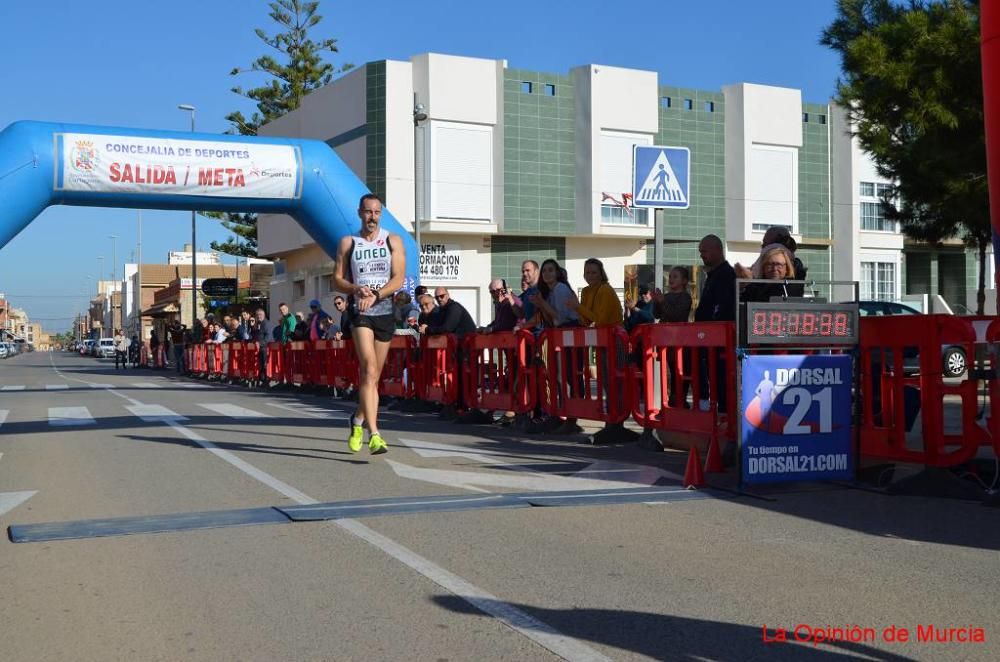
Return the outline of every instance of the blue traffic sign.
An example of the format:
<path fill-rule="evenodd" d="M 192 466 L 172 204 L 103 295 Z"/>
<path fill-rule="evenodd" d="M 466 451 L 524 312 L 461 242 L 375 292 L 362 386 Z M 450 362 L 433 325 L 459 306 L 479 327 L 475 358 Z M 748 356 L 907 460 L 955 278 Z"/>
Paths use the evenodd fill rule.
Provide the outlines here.
<path fill-rule="evenodd" d="M 690 180 L 690 150 L 685 147 L 653 146 L 635 145 L 633 165 L 633 207 L 671 208 L 686 209 L 690 206 L 689 188 Z"/>

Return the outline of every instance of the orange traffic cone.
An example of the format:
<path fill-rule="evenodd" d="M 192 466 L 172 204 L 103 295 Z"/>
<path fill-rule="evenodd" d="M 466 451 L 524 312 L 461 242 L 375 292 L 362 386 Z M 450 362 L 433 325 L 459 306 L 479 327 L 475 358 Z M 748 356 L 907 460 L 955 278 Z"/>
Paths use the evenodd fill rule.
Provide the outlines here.
<path fill-rule="evenodd" d="M 705 485 L 704 477 L 701 463 L 698 452 L 696 447 L 692 446 L 690 450 L 687 464 L 683 480 L 683 486 L 687 489 L 694 489 Z"/>
<path fill-rule="evenodd" d="M 718 445 L 718 439 L 713 435 L 710 440 L 704 469 L 705 473 L 724 473 L 725 471 Z"/>

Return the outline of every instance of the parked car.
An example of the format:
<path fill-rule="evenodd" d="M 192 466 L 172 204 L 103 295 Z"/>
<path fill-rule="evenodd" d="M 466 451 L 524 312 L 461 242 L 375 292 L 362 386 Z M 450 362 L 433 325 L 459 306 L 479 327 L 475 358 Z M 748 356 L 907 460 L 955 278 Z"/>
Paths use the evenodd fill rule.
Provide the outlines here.
<path fill-rule="evenodd" d="M 908 305 L 895 302 L 879 301 L 859 301 L 859 311 L 862 316 L 919 315 L 924 314 Z M 968 364 L 965 350 L 962 346 L 948 345 L 942 345 L 942 359 L 943 373 L 945 377 L 956 378 L 961 377 L 967 372 Z M 919 372 L 919 357 L 908 352 L 904 357 L 904 371 L 908 374 L 914 374 Z"/>
<path fill-rule="evenodd" d="M 99 358 L 113 358 L 115 355 L 115 351 L 114 340 L 111 338 L 101 338 L 96 348 L 96 356 Z"/>
<path fill-rule="evenodd" d="M 90 354 L 95 342 L 93 339 L 85 339 L 80 345 L 79 349 L 80 355 L 86 355 Z"/>
<path fill-rule="evenodd" d="M 0 358 L 7 358 L 8 356 L 8 352 L 7 343 L 0 343 Z"/>

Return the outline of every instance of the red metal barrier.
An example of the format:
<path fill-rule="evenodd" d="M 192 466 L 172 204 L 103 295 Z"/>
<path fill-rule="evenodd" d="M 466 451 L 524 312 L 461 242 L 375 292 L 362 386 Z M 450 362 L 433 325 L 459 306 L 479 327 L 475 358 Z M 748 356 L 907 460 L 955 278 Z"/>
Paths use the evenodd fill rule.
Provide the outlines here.
<path fill-rule="evenodd" d="M 331 361 L 333 354 L 330 346 L 333 341 L 325 340 L 313 341 L 313 350 L 312 359 L 315 364 L 311 369 L 313 383 L 319 386 L 325 387 L 329 387 L 333 386 L 336 365 Z"/>
<path fill-rule="evenodd" d="M 255 342 L 241 342 L 242 350 L 241 373 L 243 379 L 256 381 L 259 376 L 259 344 Z"/>
<path fill-rule="evenodd" d="M 465 372 L 465 402 L 472 408 L 523 413 L 533 410 L 537 403 L 537 376 L 534 361 L 536 348 L 534 335 L 526 329 L 516 333 L 469 334 L 464 343 L 465 354 L 462 368 Z"/>
<path fill-rule="evenodd" d="M 221 345 L 222 349 L 223 359 L 221 374 L 227 379 L 231 381 L 239 378 L 239 364 L 241 356 L 240 345 L 236 342 L 226 342 Z"/>
<path fill-rule="evenodd" d="M 332 386 L 342 389 L 358 387 L 360 382 L 359 373 L 359 365 L 352 341 L 348 340 L 329 341 L 328 356 L 328 361 L 332 368 Z"/>
<path fill-rule="evenodd" d="M 222 374 L 223 356 L 221 344 L 210 343 L 206 345 L 206 349 L 208 360 L 208 372 L 209 376 L 218 376 Z"/>
<path fill-rule="evenodd" d="M 632 416 L 643 428 L 654 428 L 674 432 L 706 435 L 718 441 L 721 425 L 726 439 L 735 440 L 736 421 L 735 352 L 735 326 L 732 322 L 648 323 L 635 328 L 632 335 L 633 346 L 641 350 L 637 368 L 633 374 L 634 393 Z M 704 412 L 698 404 L 707 381 L 709 407 Z M 693 402 L 688 406 L 685 398 L 680 397 L 689 386 Z M 725 411 L 720 410 L 720 387 L 725 389 Z M 724 371 L 726 378 L 721 380 L 717 377 Z"/>
<path fill-rule="evenodd" d="M 267 373 L 268 379 L 276 382 L 285 383 L 284 377 L 285 373 L 284 346 L 281 342 L 269 342 L 267 345 L 268 349 L 267 360 Z"/>
<path fill-rule="evenodd" d="M 448 334 L 446 335 L 423 336 L 421 340 L 421 372 L 418 385 L 418 396 L 424 400 L 445 405 L 453 404 L 458 401 L 458 373 L 457 340 L 455 336 Z"/>
<path fill-rule="evenodd" d="M 388 354 L 379 382 L 379 395 L 403 398 L 411 398 L 416 392 L 416 337 L 411 335 L 395 335 L 391 340 Z"/>
<path fill-rule="evenodd" d="M 953 466 L 974 458 L 980 444 L 989 443 L 990 435 L 977 422 L 978 379 L 966 378 L 957 385 L 944 383 L 942 349 L 947 346 L 961 346 L 967 357 L 975 357 L 976 332 L 971 321 L 953 315 L 922 315 L 899 317 L 868 317 L 861 320 L 860 336 L 861 366 L 861 455 L 866 458 L 908 462 L 940 467 Z M 919 402 L 923 448 L 912 448 L 907 445 L 907 402 Z M 961 433 L 947 434 L 944 413 L 946 396 L 959 396 Z"/>
<path fill-rule="evenodd" d="M 542 409 L 549 415 L 572 418 L 580 418 L 611 423 L 622 423 L 628 418 L 633 394 L 628 374 L 629 337 L 620 325 L 595 328 L 559 328 L 545 330 L 537 341 L 544 366 L 540 370 L 539 396 Z M 591 352 L 595 358 L 596 376 L 590 369 Z"/>
<path fill-rule="evenodd" d="M 1000 457 L 1000 319 L 995 318 L 988 328 L 985 334 L 985 341 L 988 343 L 984 357 L 988 369 L 992 371 L 992 377 L 988 382 L 988 387 L 990 406 L 990 415 L 988 419 L 988 425 L 991 435 L 992 445 L 995 456 Z"/>
<path fill-rule="evenodd" d="M 200 375 L 204 375 L 208 373 L 207 356 L 207 345 L 200 343 L 190 347 L 190 359 L 189 368 L 191 372 Z"/>
<path fill-rule="evenodd" d="M 294 341 L 287 344 L 285 348 L 285 357 L 286 367 L 285 374 L 287 384 L 308 384 L 306 379 L 308 368 L 306 363 L 308 354 L 306 341 Z"/>

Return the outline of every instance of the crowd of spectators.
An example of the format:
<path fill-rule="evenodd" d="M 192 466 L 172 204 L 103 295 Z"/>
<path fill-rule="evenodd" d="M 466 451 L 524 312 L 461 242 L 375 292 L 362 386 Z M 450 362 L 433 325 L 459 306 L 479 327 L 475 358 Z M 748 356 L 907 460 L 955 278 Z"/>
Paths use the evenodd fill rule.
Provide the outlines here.
<path fill-rule="evenodd" d="M 803 284 L 786 281 L 805 280 L 807 269 L 795 255 L 797 245 L 785 227 L 772 227 L 764 234 L 760 254 L 752 266 L 732 265 L 726 260 L 723 241 L 716 235 L 706 235 L 697 246 L 703 265 L 702 286 L 694 307 L 689 269 L 678 265 L 669 271 L 666 292 L 643 283 L 625 297 L 623 306 L 600 259 L 586 259 L 581 277 L 585 284 L 578 298 L 568 273 L 555 259 L 523 261 L 519 292 L 501 278 L 494 278 L 488 286 L 493 308 L 492 320 L 477 329 L 472 314 L 443 287 L 434 288 L 433 294 L 424 286 L 417 287 L 412 296 L 403 290 L 392 297 L 396 333 L 416 336 L 453 334 L 460 340 L 471 334 L 511 333 L 526 329 L 537 336 L 547 328 L 622 326 L 627 332 L 653 322 L 735 321 L 737 278 L 771 280 L 776 282 L 747 284 L 740 297 L 745 301 L 767 301 L 776 296 L 802 296 Z M 270 322 L 263 308 L 220 319 L 208 314 L 190 329 L 176 320 L 169 324 L 162 340 L 153 332 L 149 346 L 154 353 L 161 343 L 179 373 L 185 369 L 184 346 L 190 342 L 218 344 L 237 341 L 256 341 L 262 346 L 258 384 L 266 384 L 267 342 L 342 340 L 351 338 L 351 301 L 338 294 L 333 301 L 335 314 L 326 313 L 319 300 L 309 301 L 309 314 L 292 313 L 286 303 L 279 304 L 279 318 Z M 689 403 L 688 385 L 668 395 L 673 406 L 708 408 L 710 380 L 725 383 L 729 358 L 718 354 L 715 374 L 701 381 L 702 391 Z M 525 429 L 558 433 L 574 433 L 580 430 L 574 419 L 558 419 L 536 409 Z M 493 412 L 467 411 L 458 419 L 463 422 L 492 422 Z M 702 349 L 697 356 L 703 376 L 708 374 L 708 353 Z M 691 352 L 686 350 L 680 358 L 684 374 L 690 374 Z M 566 374 L 578 374 L 581 366 L 570 366 L 568 355 L 560 369 Z M 496 422 L 508 426 L 514 419 L 514 412 L 503 412 Z M 719 409 L 726 408 L 726 388 L 717 388 Z M 673 375 L 678 368 L 678 356 L 668 357 L 668 371 Z M 568 385 L 571 393 L 582 387 L 575 382 Z"/>

